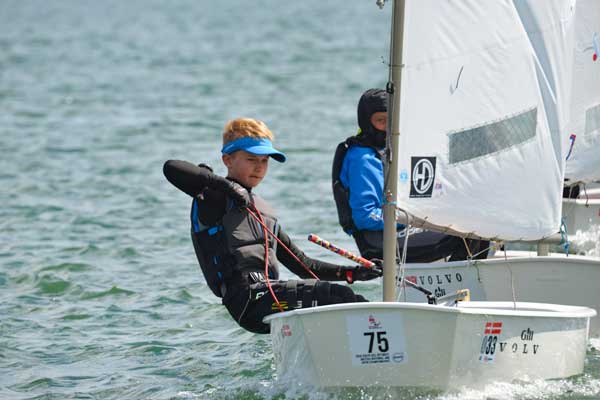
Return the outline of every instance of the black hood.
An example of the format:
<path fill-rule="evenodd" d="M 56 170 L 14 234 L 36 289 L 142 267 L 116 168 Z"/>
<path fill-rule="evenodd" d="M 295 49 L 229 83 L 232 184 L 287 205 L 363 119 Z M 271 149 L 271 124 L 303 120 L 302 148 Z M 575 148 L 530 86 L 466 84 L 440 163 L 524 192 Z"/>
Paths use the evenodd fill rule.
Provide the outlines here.
<path fill-rule="evenodd" d="M 370 121 L 371 116 L 376 112 L 387 112 L 387 94 L 385 90 L 381 89 L 369 89 L 364 92 L 359 101 L 357 110 L 358 124 L 361 130 L 358 138 L 366 144 L 379 148 L 385 147 L 385 138 L 386 132 L 380 131 L 374 128 Z"/>

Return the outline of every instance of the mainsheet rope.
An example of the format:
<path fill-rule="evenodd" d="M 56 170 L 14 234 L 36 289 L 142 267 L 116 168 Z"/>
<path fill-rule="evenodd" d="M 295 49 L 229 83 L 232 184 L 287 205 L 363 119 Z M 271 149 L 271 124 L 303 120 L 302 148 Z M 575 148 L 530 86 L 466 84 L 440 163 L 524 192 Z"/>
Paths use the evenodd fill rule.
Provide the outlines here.
<path fill-rule="evenodd" d="M 280 312 L 283 312 L 284 310 L 273 290 L 272 286 L 270 282 L 269 273 L 269 240 L 268 229 L 264 223 L 264 220 L 259 210 L 255 207 L 258 217 L 256 216 L 248 209 L 248 211 L 263 227 L 263 233 L 265 240 L 265 275 L 267 287 L 273 298 Z"/>
<path fill-rule="evenodd" d="M 254 212 L 248 207 L 246 208 L 249 214 L 262 226 L 265 239 L 265 270 L 266 282 L 268 289 L 272 296 L 280 312 L 284 312 L 285 311 L 274 292 L 269 278 L 268 255 L 269 246 L 268 241 L 269 235 L 275 239 L 278 243 L 281 246 L 309 273 L 314 279 L 319 280 L 318 276 L 311 271 L 309 267 L 298 258 L 267 226 L 264 222 L 262 215 L 258 209 L 253 204 Z"/>

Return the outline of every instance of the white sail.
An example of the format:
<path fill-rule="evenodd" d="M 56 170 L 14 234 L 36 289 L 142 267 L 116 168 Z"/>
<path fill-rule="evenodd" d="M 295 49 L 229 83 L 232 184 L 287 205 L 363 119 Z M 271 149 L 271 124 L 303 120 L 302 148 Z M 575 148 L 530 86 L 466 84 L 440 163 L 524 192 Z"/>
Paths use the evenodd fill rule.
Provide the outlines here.
<path fill-rule="evenodd" d="M 570 134 L 575 135 L 573 147 L 567 163 L 566 178 L 573 182 L 581 181 L 585 182 L 600 180 L 600 39 L 600 1 L 594 0 L 577 0 L 575 23 L 576 40 L 574 58 L 572 89 L 571 116 Z"/>
<path fill-rule="evenodd" d="M 442 2 L 435 0 L 407 1 L 404 42 L 400 121 L 398 206 L 415 216 L 437 225 L 485 237 L 498 237 L 508 240 L 533 240 L 554 234 L 559 230 L 561 192 L 564 169 L 562 137 L 568 120 L 573 40 L 574 1 L 545 1 L 483 2 L 477 0 L 456 2 Z"/>
<path fill-rule="evenodd" d="M 534 51 L 537 63 L 538 82 L 544 103 L 551 137 L 554 145 L 555 156 L 558 161 L 563 175 L 565 167 L 565 150 L 569 148 L 569 138 L 567 124 L 570 119 L 570 101 L 572 93 L 571 81 L 573 74 L 573 66 L 572 62 L 574 51 L 575 38 L 576 2 L 572 0 L 561 0 L 543 4 L 535 0 L 520 0 L 514 1 L 515 7 L 524 26 Z"/>

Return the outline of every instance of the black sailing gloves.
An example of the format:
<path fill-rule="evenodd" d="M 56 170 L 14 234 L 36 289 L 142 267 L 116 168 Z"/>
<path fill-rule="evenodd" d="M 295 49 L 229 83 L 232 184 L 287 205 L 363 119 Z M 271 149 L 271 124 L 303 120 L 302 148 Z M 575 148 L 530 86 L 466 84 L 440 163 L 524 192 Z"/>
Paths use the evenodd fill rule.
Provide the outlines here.
<path fill-rule="evenodd" d="M 212 168 L 205 164 L 199 164 L 198 166 L 209 170 L 208 179 L 209 180 L 206 186 L 219 191 L 225 194 L 231 198 L 238 207 L 248 207 L 251 203 L 250 194 L 244 187 L 237 183 L 212 173 Z"/>
<path fill-rule="evenodd" d="M 374 279 L 382 276 L 383 270 L 381 264 L 376 263 L 373 267 L 357 266 L 339 266 L 337 273 L 340 278 L 343 274 L 347 282 L 347 283 L 351 284 L 355 281 L 365 281 Z"/>

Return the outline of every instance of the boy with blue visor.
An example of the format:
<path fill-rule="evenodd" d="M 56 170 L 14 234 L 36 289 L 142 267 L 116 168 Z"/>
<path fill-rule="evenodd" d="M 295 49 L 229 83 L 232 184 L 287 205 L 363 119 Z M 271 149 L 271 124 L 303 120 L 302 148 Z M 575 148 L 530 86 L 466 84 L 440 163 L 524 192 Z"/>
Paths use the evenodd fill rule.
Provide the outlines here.
<path fill-rule="evenodd" d="M 224 145 L 221 151 L 224 154 L 230 154 L 236 152 L 234 151 L 242 150 L 255 155 L 267 155 L 279 162 L 285 162 L 286 158 L 285 154 L 275 149 L 272 144 L 271 140 L 264 138 L 242 137 Z"/>
<path fill-rule="evenodd" d="M 193 198 L 191 214 L 191 235 L 197 257 L 207 283 L 214 294 L 220 297 L 231 315 L 243 328 L 256 333 L 268 333 L 270 326 L 261 322 L 265 316 L 280 311 L 330 304 L 367 301 L 360 295 L 356 294 L 348 286 L 327 282 L 338 281 L 370 280 L 381 276 L 381 267 L 372 268 L 331 264 L 308 257 L 294 244 L 280 226 L 274 212 L 268 203 L 252 191 L 267 174 L 269 157 L 281 163 L 286 161 L 285 154 L 274 148 L 272 133 L 263 122 L 248 118 L 239 118 L 226 123 L 223 135 L 222 160 L 227 168 L 227 177 L 223 178 L 213 173 L 211 168 L 203 164 L 197 166 L 184 161 L 170 160 L 165 163 L 163 170 L 166 177 L 172 184 Z M 303 280 L 279 281 L 279 262 Z"/>

